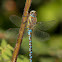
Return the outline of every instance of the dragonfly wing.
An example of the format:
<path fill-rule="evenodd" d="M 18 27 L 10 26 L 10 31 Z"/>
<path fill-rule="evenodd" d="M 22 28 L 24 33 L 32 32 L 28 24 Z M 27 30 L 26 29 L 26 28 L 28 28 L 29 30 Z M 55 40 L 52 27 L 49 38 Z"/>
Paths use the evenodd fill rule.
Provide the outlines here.
<path fill-rule="evenodd" d="M 21 18 L 15 15 L 11 15 L 9 18 L 12 23 L 19 27 L 20 27 L 21 22 Z"/>
<path fill-rule="evenodd" d="M 39 30 L 45 31 L 51 28 L 55 25 L 56 22 L 53 20 L 51 21 L 41 22 L 37 22 L 36 26 L 34 27 L 39 29 L 41 29 Z"/>
<path fill-rule="evenodd" d="M 39 29 L 35 29 L 33 32 L 33 36 L 41 40 L 41 41 L 45 41 L 49 40 L 50 36 L 47 32 L 41 31 Z"/>
<path fill-rule="evenodd" d="M 12 36 L 14 33 L 15 38 L 17 38 L 19 34 L 19 29 L 21 28 L 11 28 L 7 30 L 6 33 L 11 33 Z M 27 27 L 24 32 L 23 38 L 26 38 L 28 36 Z"/>
<path fill-rule="evenodd" d="M 8 34 L 7 38 L 10 39 L 12 38 L 17 39 L 19 32 L 19 28 L 10 28 L 7 30 L 6 31 L 7 36 Z"/>
<path fill-rule="evenodd" d="M 11 33 L 18 34 L 19 32 L 19 28 L 10 28 L 5 32 L 9 33 L 7 32 L 13 32 Z"/>

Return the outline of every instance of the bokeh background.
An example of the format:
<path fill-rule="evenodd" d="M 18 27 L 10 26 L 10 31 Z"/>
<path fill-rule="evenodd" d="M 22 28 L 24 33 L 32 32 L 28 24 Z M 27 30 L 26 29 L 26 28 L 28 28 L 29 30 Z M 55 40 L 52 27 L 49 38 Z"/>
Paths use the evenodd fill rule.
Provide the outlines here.
<path fill-rule="evenodd" d="M 32 0 L 32 4 L 29 11 L 34 10 L 38 11 L 37 12 L 37 17 L 38 21 L 47 22 L 46 24 L 45 22 L 45 26 L 49 25 L 48 26 L 48 27 L 45 28 L 51 27 L 45 32 L 48 32 L 50 34 L 50 38 L 48 40 L 44 41 L 43 41 L 38 37 L 39 38 L 35 38 L 36 36 L 33 38 L 33 43 L 32 41 L 33 47 L 33 62 L 62 62 L 62 0 Z M 14 14 L 15 15 L 19 16 L 20 18 L 21 19 L 22 19 L 22 15 L 24 10 L 25 1 L 27 0 L 0 0 L 0 62 L 11 62 L 11 60 L 14 49 L 16 43 L 17 35 L 16 37 L 15 32 L 7 32 L 9 28 L 16 28 L 14 27 L 18 28 L 17 26 L 10 21 L 9 17 Z M 22 45 L 21 45 L 18 57 L 17 62 L 29 62 L 29 43 L 28 36 L 27 38 L 23 38 Z M 50 22 L 50 25 L 48 21 L 52 21 L 52 20 L 56 21 L 54 23 Z"/>

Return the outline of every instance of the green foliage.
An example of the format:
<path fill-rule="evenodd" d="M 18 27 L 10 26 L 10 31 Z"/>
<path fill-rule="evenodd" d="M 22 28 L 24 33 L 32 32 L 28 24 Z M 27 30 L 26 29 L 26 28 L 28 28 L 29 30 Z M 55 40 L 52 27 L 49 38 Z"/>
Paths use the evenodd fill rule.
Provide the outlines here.
<path fill-rule="evenodd" d="M 49 53 L 58 57 L 61 58 L 62 58 L 62 35 L 57 35 L 59 36 L 56 35 L 52 37 L 49 43 Z M 53 53 L 54 54 L 52 54 L 52 53 Z"/>
<path fill-rule="evenodd" d="M 40 6 L 37 11 L 38 13 L 38 19 L 41 19 L 38 21 L 48 21 L 53 20 L 57 20 L 58 11 L 60 7 L 58 7 L 60 6 L 55 3 L 49 3 L 51 4 L 47 4 L 43 6 Z"/>
<path fill-rule="evenodd" d="M 8 44 L 7 43 L 4 39 L 2 39 L 1 46 L 0 45 L 1 51 L 1 60 L 0 61 L 3 62 L 7 61 L 8 62 L 12 60 L 10 59 L 12 55 L 13 47 L 12 47 Z"/>
<path fill-rule="evenodd" d="M 37 55 L 43 54 L 47 54 L 52 56 L 56 56 L 60 58 L 62 58 L 61 54 L 62 55 L 61 51 L 62 52 L 61 48 L 62 50 L 62 36 L 58 35 L 60 36 L 52 36 L 49 41 L 43 42 L 38 38 L 34 37 L 32 40 L 32 42 L 33 46 L 32 44 L 33 49 L 33 53 L 35 53 Z M 29 48 L 29 42 L 28 38 L 26 38 L 23 40 L 22 47 L 25 51 L 30 51 L 28 50 Z"/>
<path fill-rule="evenodd" d="M 5 39 L 2 39 L 1 45 L 0 48 L 0 62 L 11 62 L 12 54 L 13 49 L 14 50 L 12 46 L 8 44 L 7 43 Z M 28 58 L 24 57 L 26 56 L 20 55 L 19 54 L 17 61 L 17 62 L 21 62 L 19 61 L 24 62 L 29 62 Z"/>
<path fill-rule="evenodd" d="M 29 62 L 29 59 L 22 55 L 19 55 L 17 61 L 18 62 Z"/>
<path fill-rule="evenodd" d="M 41 57 L 40 62 L 55 62 L 53 58 L 42 58 Z"/>

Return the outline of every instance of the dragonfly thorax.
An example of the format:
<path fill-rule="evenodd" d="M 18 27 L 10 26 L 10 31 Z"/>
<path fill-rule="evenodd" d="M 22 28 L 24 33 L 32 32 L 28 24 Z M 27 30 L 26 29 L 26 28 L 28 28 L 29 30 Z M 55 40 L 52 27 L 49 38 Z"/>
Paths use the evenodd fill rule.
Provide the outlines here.
<path fill-rule="evenodd" d="M 27 28 L 32 29 L 34 29 L 32 28 L 36 25 L 37 19 L 36 17 L 29 16 L 27 21 L 28 23 L 27 24 Z"/>

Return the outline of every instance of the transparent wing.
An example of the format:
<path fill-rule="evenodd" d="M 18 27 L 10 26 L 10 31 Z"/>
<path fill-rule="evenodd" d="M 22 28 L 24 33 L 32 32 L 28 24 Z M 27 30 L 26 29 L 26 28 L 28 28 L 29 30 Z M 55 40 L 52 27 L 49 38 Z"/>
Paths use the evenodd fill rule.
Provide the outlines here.
<path fill-rule="evenodd" d="M 33 30 L 32 35 L 32 39 L 36 39 L 34 38 L 39 39 L 41 40 L 39 41 L 45 41 L 49 39 L 50 37 L 50 35 L 46 32 L 44 32 L 36 28 L 36 29 Z M 19 33 L 19 28 L 11 28 L 6 31 L 7 35 L 9 33 L 11 34 L 7 37 L 10 38 L 15 38 L 13 39 L 17 40 Z M 28 32 L 26 27 L 23 38 L 24 39 L 28 38 L 29 41 L 28 35 Z"/>
<path fill-rule="evenodd" d="M 11 33 L 18 34 L 19 33 L 19 29 L 21 28 L 10 28 L 5 32 L 9 33 L 7 32 L 13 32 Z"/>
<path fill-rule="evenodd" d="M 47 32 L 42 31 L 36 28 L 36 29 L 33 30 L 33 37 L 32 35 L 33 39 L 35 36 L 36 40 L 37 38 L 41 40 L 41 41 L 45 41 L 49 40 L 50 36 Z"/>
<path fill-rule="evenodd" d="M 34 30 L 33 28 L 32 35 L 32 41 L 34 41 L 34 39 L 39 39 L 39 41 L 46 41 L 50 39 L 50 37 L 49 33 L 42 31 L 37 28 L 35 28 Z M 26 27 L 24 34 L 23 39 L 27 39 L 28 37 L 28 41 L 29 40 L 27 28 Z"/>
<path fill-rule="evenodd" d="M 12 23 L 19 27 L 20 27 L 21 22 L 21 18 L 15 15 L 11 15 L 9 18 Z"/>
<path fill-rule="evenodd" d="M 7 34 L 10 33 L 9 37 L 11 37 L 17 39 L 19 34 L 19 29 L 21 28 L 9 28 L 6 32 Z M 28 36 L 27 31 L 27 27 L 24 32 L 24 36 L 22 37 L 26 38 Z"/>
<path fill-rule="evenodd" d="M 51 28 L 55 25 L 56 22 L 53 20 L 52 21 L 48 21 L 42 22 L 37 22 L 37 23 L 34 28 L 37 28 L 43 31 L 45 31 Z"/>
<path fill-rule="evenodd" d="M 8 28 L 10 29 L 6 30 L 6 36 L 7 34 L 6 38 L 9 40 L 12 39 L 12 41 L 17 40 L 19 32 L 19 28 Z"/>

